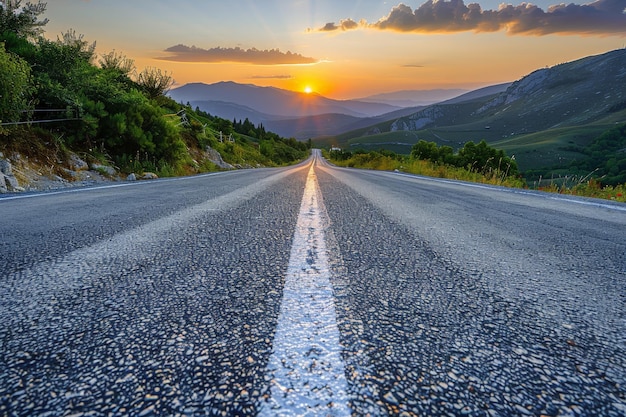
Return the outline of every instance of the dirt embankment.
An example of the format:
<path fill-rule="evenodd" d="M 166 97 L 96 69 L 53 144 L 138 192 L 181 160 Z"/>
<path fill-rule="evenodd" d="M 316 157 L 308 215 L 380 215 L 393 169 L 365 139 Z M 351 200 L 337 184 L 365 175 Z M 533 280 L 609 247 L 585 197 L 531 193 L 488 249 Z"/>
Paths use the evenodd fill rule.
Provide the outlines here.
<path fill-rule="evenodd" d="M 90 165 L 74 154 L 70 154 L 69 161 L 34 158 L 24 155 L 18 152 L 12 152 L 8 155 L 6 151 L 0 153 L 0 193 L 5 193 L 31 191 L 43 191 L 64 188 L 85 186 L 115 181 L 119 181 L 123 179 L 113 167 L 95 164 Z"/>

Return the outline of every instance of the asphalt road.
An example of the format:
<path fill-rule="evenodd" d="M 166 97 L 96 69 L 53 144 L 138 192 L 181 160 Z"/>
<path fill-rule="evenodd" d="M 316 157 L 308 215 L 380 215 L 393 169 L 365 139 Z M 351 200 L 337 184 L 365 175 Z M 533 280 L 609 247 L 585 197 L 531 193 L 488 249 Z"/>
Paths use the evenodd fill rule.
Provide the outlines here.
<path fill-rule="evenodd" d="M 76 416 L 119 415 L 443 415 L 507 416 L 516 415 L 626 416 L 626 206 L 605 201 L 573 198 L 389 173 L 340 169 L 327 165 L 317 154 L 309 163 L 290 168 L 236 171 L 195 177 L 0 198 L 0 415 Z"/>

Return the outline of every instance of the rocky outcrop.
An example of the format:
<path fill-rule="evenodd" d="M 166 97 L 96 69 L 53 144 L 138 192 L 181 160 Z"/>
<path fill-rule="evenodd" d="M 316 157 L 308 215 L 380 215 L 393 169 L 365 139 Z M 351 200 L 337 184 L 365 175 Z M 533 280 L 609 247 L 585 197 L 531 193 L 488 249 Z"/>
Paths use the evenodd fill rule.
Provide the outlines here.
<path fill-rule="evenodd" d="M 158 175 L 154 173 L 150 172 L 145 172 L 141 178 L 145 180 L 149 180 L 158 179 Z"/>
<path fill-rule="evenodd" d="M 3 159 L 3 156 L 0 152 L 0 193 L 4 193 L 18 191 L 23 191 L 24 189 L 20 187 L 18 182 L 12 171 L 12 165 L 8 159 Z"/>
<path fill-rule="evenodd" d="M 75 154 L 72 153 L 69 160 L 69 166 L 71 171 L 84 171 L 89 169 L 89 167 L 88 163 L 83 160 Z"/>
<path fill-rule="evenodd" d="M 130 173 L 126 178 L 126 181 L 135 182 L 133 181 L 142 180 L 152 180 L 157 179 L 159 178 L 157 174 L 150 172 L 146 172 L 140 175 L 140 176 L 134 173 Z"/>
<path fill-rule="evenodd" d="M 222 169 L 235 169 L 234 166 L 224 161 L 221 155 L 218 151 L 214 149 L 207 145 L 205 152 L 207 159 Z"/>
<path fill-rule="evenodd" d="M 391 124 L 390 129 L 391 132 L 400 131 L 415 131 L 420 130 L 426 126 L 437 121 L 437 120 L 445 115 L 441 106 L 433 105 L 417 112 L 407 117 L 402 118 L 395 121 Z"/>
<path fill-rule="evenodd" d="M 110 177 L 114 177 L 117 173 L 116 169 L 110 166 L 96 163 L 92 163 L 89 167 L 91 170 L 96 171 L 102 174 Z"/>

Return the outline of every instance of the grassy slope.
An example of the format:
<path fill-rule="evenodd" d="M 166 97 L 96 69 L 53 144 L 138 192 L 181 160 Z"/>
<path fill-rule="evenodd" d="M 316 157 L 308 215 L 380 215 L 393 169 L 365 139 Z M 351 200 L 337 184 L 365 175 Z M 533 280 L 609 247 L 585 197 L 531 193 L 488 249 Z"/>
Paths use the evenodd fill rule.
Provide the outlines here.
<path fill-rule="evenodd" d="M 330 138 L 321 138 L 315 141 L 317 146 L 334 145 L 349 149 L 363 149 L 368 150 L 385 149 L 404 154 L 409 154 L 412 146 L 420 140 L 435 142 L 440 146 L 445 145 L 458 149 L 469 141 L 479 142 L 484 139 L 490 146 L 503 150 L 509 155 L 514 155 L 521 170 L 547 169 L 558 165 L 565 166 L 574 160 L 585 156 L 573 149 L 586 146 L 595 138 L 605 131 L 626 120 L 626 110 L 621 110 L 591 123 L 579 125 L 551 128 L 537 132 L 517 134 L 507 137 L 506 127 L 521 128 L 521 124 L 515 124 L 512 118 L 497 120 L 503 127 L 492 125 L 494 117 L 482 118 L 476 121 L 459 125 L 434 127 L 417 131 L 403 131 L 387 132 L 364 136 L 356 136 L 357 133 L 363 133 L 364 129 L 360 132 L 354 132 Z"/>

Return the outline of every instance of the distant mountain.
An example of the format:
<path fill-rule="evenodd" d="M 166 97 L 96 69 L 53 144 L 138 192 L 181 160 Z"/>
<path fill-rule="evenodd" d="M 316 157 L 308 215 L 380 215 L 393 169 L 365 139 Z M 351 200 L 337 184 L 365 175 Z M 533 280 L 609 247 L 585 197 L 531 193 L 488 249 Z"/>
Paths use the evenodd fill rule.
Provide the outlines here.
<path fill-rule="evenodd" d="M 270 119 L 314 116 L 333 113 L 357 117 L 370 117 L 380 115 L 398 109 L 398 107 L 382 103 L 363 102 L 350 100 L 333 100 L 314 93 L 309 94 L 296 92 L 270 87 L 261 87 L 249 84 L 240 84 L 232 82 L 220 82 L 213 84 L 193 83 L 171 90 L 169 94 L 176 101 L 186 103 L 197 104 L 202 109 L 201 103 L 211 102 L 214 110 L 219 108 L 218 103 L 223 103 L 232 110 L 233 105 L 243 106 L 261 114 L 268 115 Z M 219 113 L 214 113 L 218 116 L 226 117 Z"/>
<path fill-rule="evenodd" d="M 451 99 L 468 92 L 468 90 L 462 89 L 434 89 L 430 90 L 405 90 L 379 94 L 357 99 L 357 101 L 383 103 L 400 107 L 412 107 L 425 106 Z"/>
<path fill-rule="evenodd" d="M 391 149 L 386 144 L 394 144 L 394 150 L 408 152 L 413 144 L 421 139 L 457 147 L 470 140 L 476 142 L 484 140 L 515 155 L 522 169 L 532 169 L 567 163 L 581 157 L 583 148 L 602 132 L 620 123 L 626 123 L 626 48 L 588 57 L 549 68 L 540 69 L 510 84 L 503 84 L 471 92 L 453 99 L 423 108 L 409 115 L 325 139 L 323 143 L 331 141 L 341 147 L 355 146 L 376 148 L 384 147 Z"/>
<path fill-rule="evenodd" d="M 626 104 L 626 48 L 601 55 L 584 58 L 576 61 L 538 70 L 509 85 L 505 90 L 494 96 L 470 97 L 463 101 L 462 97 L 425 108 L 409 116 L 397 120 L 390 126 L 390 130 L 420 130 L 427 128 L 464 125 L 470 130 L 480 127 L 491 131 L 489 136 L 495 139 L 494 134 L 502 138 L 539 131 L 552 128 L 590 123 L 608 115 L 615 109 Z"/>
<path fill-rule="evenodd" d="M 267 129 L 285 137 L 294 137 L 302 140 L 321 136 L 336 135 L 356 129 L 362 129 L 375 124 L 400 118 L 416 112 L 425 107 L 424 105 L 408 107 L 376 102 L 376 98 L 404 104 L 420 99 L 428 102 L 444 100 L 454 96 L 456 101 L 464 97 L 482 96 L 502 90 L 501 86 L 489 87 L 471 92 L 459 89 L 451 90 L 413 90 L 401 91 L 353 100 L 337 100 L 329 99 L 317 94 L 306 94 L 270 87 L 260 87 L 249 84 L 240 84 L 232 82 L 220 82 L 215 84 L 193 83 L 184 85 L 170 91 L 169 96 L 178 102 L 187 103 L 211 114 L 230 120 L 243 120 L 247 119 L 256 124 L 262 123 Z"/>
<path fill-rule="evenodd" d="M 326 114 L 296 118 L 284 119 L 272 119 L 268 118 L 263 124 L 268 130 L 279 134 L 285 137 L 293 137 L 299 139 L 315 138 L 320 136 L 335 135 L 362 128 L 391 119 L 393 119 L 413 113 L 421 107 L 414 107 L 412 108 L 403 108 L 379 116 L 363 118 L 341 114 Z"/>
<path fill-rule="evenodd" d="M 244 121 L 246 118 L 256 124 L 261 123 L 265 125 L 267 121 L 281 119 L 285 116 L 280 116 L 268 114 L 261 112 L 244 105 L 224 101 L 202 100 L 195 101 L 189 101 L 193 108 L 198 107 L 203 111 L 208 113 L 231 121 L 235 119 Z M 187 101 L 179 101 L 183 103 L 187 103 Z"/>
<path fill-rule="evenodd" d="M 452 104 L 465 102 L 486 97 L 504 92 L 512 83 L 504 83 L 485 87 L 475 90 L 471 91 L 447 100 L 441 102 L 441 104 Z"/>

